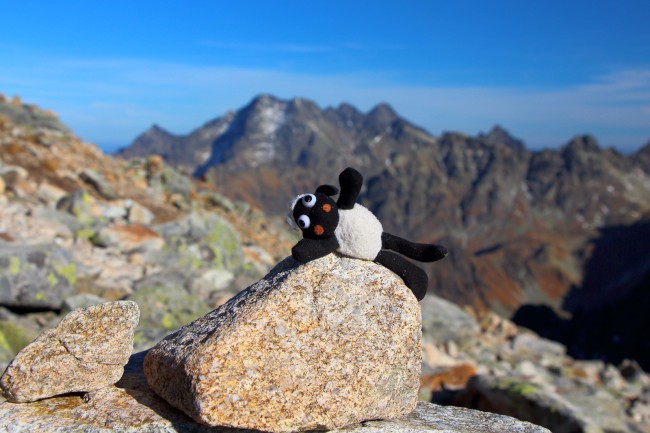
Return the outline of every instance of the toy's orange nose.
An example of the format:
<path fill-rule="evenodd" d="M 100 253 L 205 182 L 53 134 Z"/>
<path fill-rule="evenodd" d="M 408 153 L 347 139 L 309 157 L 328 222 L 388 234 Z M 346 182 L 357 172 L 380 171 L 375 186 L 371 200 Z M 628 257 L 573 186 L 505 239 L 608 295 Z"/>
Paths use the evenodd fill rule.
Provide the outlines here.
<path fill-rule="evenodd" d="M 331 205 L 329 203 L 325 203 L 324 205 L 323 203 L 322 210 L 325 212 L 330 212 L 331 210 Z"/>
<path fill-rule="evenodd" d="M 316 225 L 314 228 L 314 232 L 315 234 L 320 236 L 321 235 L 324 233 L 324 228 L 320 225 Z"/>

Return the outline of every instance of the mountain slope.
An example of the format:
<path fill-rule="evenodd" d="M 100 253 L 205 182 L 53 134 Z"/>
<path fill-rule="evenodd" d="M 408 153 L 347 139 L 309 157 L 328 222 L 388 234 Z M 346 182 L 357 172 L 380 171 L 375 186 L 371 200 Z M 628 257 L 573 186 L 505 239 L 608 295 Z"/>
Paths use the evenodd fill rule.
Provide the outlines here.
<path fill-rule="evenodd" d="M 232 198 L 246 200 L 275 215 L 286 213 L 286 202 L 298 193 L 312 190 L 321 183 L 336 183 L 338 173 L 347 166 L 357 167 L 366 177 L 361 199 L 382 221 L 386 230 L 416 240 L 442 243 L 451 249 L 450 258 L 427 268 L 435 291 L 460 303 L 469 303 L 481 308 L 492 308 L 507 314 L 528 303 L 545 303 L 559 310 L 570 287 L 581 285 L 586 261 L 590 254 L 589 240 L 597 235 L 597 228 L 617 224 L 632 224 L 649 208 L 650 178 L 641 158 L 627 157 L 611 149 L 602 149 L 592 136 L 578 136 L 558 149 L 532 152 L 500 126 L 475 137 L 446 132 L 438 138 L 407 121 L 386 104 L 380 104 L 365 114 L 348 104 L 323 109 L 305 99 L 281 100 L 264 94 L 233 114 L 231 121 L 211 143 L 210 156 L 194 167 L 195 174 L 207 179 Z M 200 127 L 174 145 L 183 148 L 191 137 L 205 130 Z M 168 163 L 184 165 L 186 161 L 167 156 Z"/>

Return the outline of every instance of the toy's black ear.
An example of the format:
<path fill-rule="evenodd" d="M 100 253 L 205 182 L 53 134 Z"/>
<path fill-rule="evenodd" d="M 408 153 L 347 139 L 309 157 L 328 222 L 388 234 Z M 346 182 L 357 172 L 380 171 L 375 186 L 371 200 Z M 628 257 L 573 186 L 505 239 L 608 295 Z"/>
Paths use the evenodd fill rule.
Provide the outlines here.
<path fill-rule="evenodd" d="M 325 195 L 330 197 L 335 195 L 339 193 L 339 189 L 337 187 L 330 185 L 322 185 L 317 188 L 315 192 L 325 194 Z"/>

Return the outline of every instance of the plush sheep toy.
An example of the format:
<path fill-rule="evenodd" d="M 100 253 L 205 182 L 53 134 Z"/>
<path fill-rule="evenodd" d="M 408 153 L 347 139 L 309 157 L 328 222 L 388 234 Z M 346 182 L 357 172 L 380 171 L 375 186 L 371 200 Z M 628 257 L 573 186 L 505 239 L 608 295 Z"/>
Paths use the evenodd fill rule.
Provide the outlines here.
<path fill-rule="evenodd" d="M 385 250 L 392 250 L 409 258 L 422 262 L 434 262 L 447 256 L 447 250 L 439 245 L 414 243 L 383 231 L 381 223 L 368 209 L 356 202 L 363 183 L 363 176 L 354 168 L 347 168 L 339 174 L 340 194 L 336 203 L 331 197 L 339 193 L 339 189 L 331 185 L 320 185 L 313 194 L 301 194 L 292 201 L 287 221 L 293 227 L 302 231 L 304 237 L 292 249 L 292 256 L 297 260 L 304 263 L 320 258 L 335 251 L 346 256 L 377 262 L 400 276 L 418 299 L 422 300 L 427 292 L 428 278 L 423 270 L 401 256 Z"/>

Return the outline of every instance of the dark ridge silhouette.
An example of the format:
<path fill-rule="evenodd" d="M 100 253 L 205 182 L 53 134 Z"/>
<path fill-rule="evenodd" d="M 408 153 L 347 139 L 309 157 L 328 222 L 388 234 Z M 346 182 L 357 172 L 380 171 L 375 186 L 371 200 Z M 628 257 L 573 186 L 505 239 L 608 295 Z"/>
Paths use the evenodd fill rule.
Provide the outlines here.
<path fill-rule="evenodd" d="M 600 237 L 593 242 L 594 250 L 585 267 L 585 276 L 581 287 L 575 287 L 566 294 L 564 306 L 571 314 L 571 318 L 561 318 L 551 307 L 540 305 L 523 305 L 513 314 L 513 321 L 538 333 L 543 337 L 558 341 L 567 346 L 568 354 L 578 359 L 598 359 L 616 364 L 626 359 L 635 359 L 645 371 L 650 371 L 650 317 L 648 310 L 650 303 L 650 228 L 650 221 L 628 226 L 616 226 L 602 229 Z"/>

